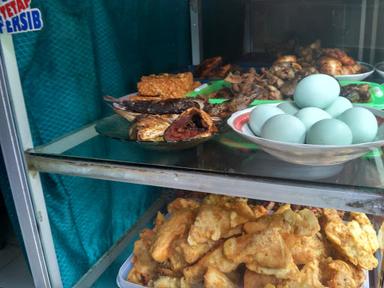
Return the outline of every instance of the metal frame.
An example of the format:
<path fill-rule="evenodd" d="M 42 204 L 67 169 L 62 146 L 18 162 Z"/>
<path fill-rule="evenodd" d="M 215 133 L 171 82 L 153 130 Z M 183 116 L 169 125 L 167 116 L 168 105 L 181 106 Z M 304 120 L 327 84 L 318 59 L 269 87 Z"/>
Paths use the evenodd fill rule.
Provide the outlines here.
<path fill-rule="evenodd" d="M 47 243 L 40 237 L 39 230 L 47 233 L 51 232 L 41 227 L 41 223 L 46 223 L 45 214 L 40 212 L 40 224 L 37 220 L 31 195 L 31 191 L 25 165 L 25 161 L 23 153 L 25 146 L 31 144 L 28 138 L 29 130 L 28 122 L 21 121 L 17 123 L 14 118 L 14 108 L 18 111 L 20 117 L 26 116 L 22 108 L 24 103 L 22 98 L 18 97 L 13 97 L 13 104 L 11 100 L 11 96 L 22 96 L 17 69 L 12 62 L 15 62 L 13 51 L 12 39 L 6 35 L 2 35 L 0 39 L 1 50 L 0 73 L 0 91 L 1 95 L 0 112 L 0 131 L 1 135 L 0 140 L 12 193 L 29 262 L 35 286 L 38 287 L 52 287 L 49 272 L 52 272 L 52 261 L 48 262 L 46 258 L 44 246 Z M 22 140 L 19 133 L 20 129 L 24 134 L 24 142 L 19 140 Z M 55 281 L 58 285 L 53 287 L 60 287 L 59 279 Z M 17 106 L 13 108 L 12 104 Z M 47 237 L 51 237 L 50 233 Z"/>
<path fill-rule="evenodd" d="M 352 188 L 342 188 L 335 185 L 315 185 L 292 181 L 270 180 L 254 177 L 225 176 L 221 174 L 210 172 L 199 172 L 173 168 L 157 168 L 150 166 L 138 164 L 120 164 L 90 159 L 84 160 L 75 157 L 71 158 L 56 155 L 37 154 L 30 152 L 27 157 L 29 168 L 36 171 L 97 179 L 178 189 L 244 197 L 261 200 L 282 202 L 320 207 L 330 207 L 341 210 L 362 212 L 379 215 L 384 215 L 384 198 L 380 189 L 361 189 L 357 187 L 351 192 Z"/>
<path fill-rule="evenodd" d="M 201 0 L 190 0 L 190 23 L 191 35 L 192 57 L 192 64 L 195 65 L 201 64 L 200 63 L 203 57 L 202 52 L 203 54 L 202 46 L 203 48 L 202 39 L 202 25 L 201 4 L 202 6 Z"/>

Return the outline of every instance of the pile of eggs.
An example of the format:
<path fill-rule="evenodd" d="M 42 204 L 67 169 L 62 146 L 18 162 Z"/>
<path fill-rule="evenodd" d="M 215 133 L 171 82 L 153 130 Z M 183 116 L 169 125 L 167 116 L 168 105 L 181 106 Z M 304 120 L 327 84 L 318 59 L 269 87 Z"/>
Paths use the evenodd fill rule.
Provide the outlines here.
<path fill-rule="evenodd" d="M 303 143 L 317 145 L 346 145 L 370 142 L 374 140 L 378 131 L 378 124 L 376 118 L 371 111 L 362 107 L 353 107 L 352 103 L 347 99 L 339 96 L 340 92 L 340 86 L 336 79 L 328 75 L 322 74 L 315 74 L 307 77 L 298 83 L 294 95 L 294 101 L 281 103 L 277 106 L 267 105 L 256 106 L 251 112 L 249 122 L 249 127 L 255 135 L 266 139 L 283 142 L 303 144 Z"/>

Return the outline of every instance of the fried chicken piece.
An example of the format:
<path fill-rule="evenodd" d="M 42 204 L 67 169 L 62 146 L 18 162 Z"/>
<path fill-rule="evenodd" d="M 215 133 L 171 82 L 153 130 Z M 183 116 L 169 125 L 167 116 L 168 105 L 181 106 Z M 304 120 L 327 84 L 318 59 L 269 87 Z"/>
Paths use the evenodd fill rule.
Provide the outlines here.
<path fill-rule="evenodd" d="M 299 236 L 292 234 L 287 234 L 282 236 L 292 255 L 295 265 L 301 265 L 306 264 L 325 257 L 327 256 L 327 249 L 319 234 L 312 236 Z"/>
<path fill-rule="evenodd" d="M 133 267 L 130 271 L 128 275 L 127 280 L 134 283 L 139 284 L 145 285 L 156 276 L 158 264 L 152 258 L 149 251 L 152 239 L 154 236 L 154 232 L 146 228 L 140 235 L 140 239 L 134 243 L 134 247 L 133 254 L 134 256 L 132 261 Z"/>
<path fill-rule="evenodd" d="M 267 229 L 278 228 L 281 233 L 294 234 L 298 236 L 313 236 L 320 231 L 320 228 L 318 220 L 314 213 L 308 209 L 304 209 L 297 212 L 292 211 L 288 206 L 282 206 L 276 213 L 272 215 L 263 216 L 254 222 L 249 222 L 244 225 L 244 230 L 248 233 L 258 233 Z"/>
<path fill-rule="evenodd" d="M 346 75 L 357 74 L 362 72 L 363 68 L 360 64 L 355 64 L 353 65 L 343 66 L 342 69 L 342 75 Z"/>
<path fill-rule="evenodd" d="M 343 74 L 342 70 L 343 68 L 343 64 L 338 60 L 334 58 L 323 56 L 325 57 L 321 57 L 318 62 L 320 72 L 323 73 L 331 75 L 341 75 Z"/>
<path fill-rule="evenodd" d="M 291 80 L 295 78 L 297 72 L 301 70 L 302 69 L 301 65 L 297 63 L 283 62 L 281 63 L 275 64 L 271 67 L 269 71 L 273 74 L 279 78 L 283 80 Z"/>
<path fill-rule="evenodd" d="M 161 225 L 154 238 L 154 240 L 150 250 L 152 256 L 155 261 L 160 262 L 164 262 L 169 258 L 170 254 L 170 249 L 172 242 L 176 239 L 180 237 L 187 232 L 195 218 L 195 213 L 191 210 L 180 210 L 175 213 L 162 225 Z"/>
<path fill-rule="evenodd" d="M 238 263 L 235 263 L 224 256 L 223 251 L 223 244 L 207 254 L 202 258 L 195 264 L 191 266 L 184 269 L 183 272 L 184 276 L 188 283 L 192 284 L 202 281 L 203 277 L 206 272 L 208 267 L 213 267 L 224 273 L 228 273 L 234 271 L 238 267 Z"/>
<path fill-rule="evenodd" d="M 287 281 L 285 280 L 279 279 L 273 276 L 265 275 L 254 272 L 250 270 L 246 269 L 245 273 L 244 274 L 244 288 L 263 288 L 267 286 L 268 285 L 273 285 L 274 287 L 283 285 Z"/>
<path fill-rule="evenodd" d="M 321 265 L 322 281 L 327 287 L 332 288 L 357 288 L 361 287 L 365 280 L 365 276 L 363 270 L 355 267 L 341 260 L 334 260 L 328 257 Z"/>
<path fill-rule="evenodd" d="M 200 205 L 199 201 L 193 199 L 181 198 L 177 198 L 167 205 L 167 209 L 168 213 L 172 214 L 176 212 L 177 211 L 185 209 L 193 210 L 198 208 L 201 206 Z"/>
<path fill-rule="evenodd" d="M 377 267 L 378 262 L 373 253 L 379 248 L 379 245 L 377 237 L 373 227 L 366 215 L 362 213 L 351 213 L 352 220 L 345 224 L 338 214 L 336 210 L 332 209 L 324 209 L 324 224 L 323 228 L 328 239 L 341 255 L 345 257 L 353 264 L 364 269 L 371 270 Z"/>
<path fill-rule="evenodd" d="M 199 78 L 204 78 L 209 77 L 211 76 L 213 71 L 219 67 L 223 62 L 223 61 L 222 57 L 218 56 L 216 57 L 214 57 L 206 59 L 200 64 L 196 67 L 195 72 L 195 76 Z"/>
<path fill-rule="evenodd" d="M 324 49 L 323 50 L 323 54 L 329 57 L 336 59 L 342 63 L 342 65 L 348 66 L 349 65 L 355 65 L 356 63 L 356 62 L 352 57 L 348 56 L 346 52 L 340 49 L 336 48 L 326 48 Z"/>
<path fill-rule="evenodd" d="M 204 287 L 207 288 L 219 288 L 217 287 L 224 288 L 234 288 L 239 287 L 233 283 L 226 275 L 217 269 L 212 267 L 208 267 L 208 269 L 204 276 Z"/>

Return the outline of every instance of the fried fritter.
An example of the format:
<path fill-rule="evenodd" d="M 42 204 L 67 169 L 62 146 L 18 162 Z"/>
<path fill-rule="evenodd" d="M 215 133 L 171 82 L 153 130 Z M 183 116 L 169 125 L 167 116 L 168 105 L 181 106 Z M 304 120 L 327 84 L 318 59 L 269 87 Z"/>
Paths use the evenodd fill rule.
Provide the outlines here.
<path fill-rule="evenodd" d="M 246 267 L 250 270 L 258 273 L 261 274 L 273 276 L 279 279 L 286 279 L 288 280 L 297 279 L 298 276 L 300 271 L 293 261 L 291 261 L 286 267 L 280 268 L 272 268 L 264 267 L 260 266 L 257 262 L 249 263 L 246 264 Z"/>
<path fill-rule="evenodd" d="M 157 280 L 153 281 L 151 287 L 156 288 L 195 288 L 186 283 L 186 282 L 184 278 L 171 277 L 167 276 L 160 276 Z"/>
<path fill-rule="evenodd" d="M 184 240 L 180 243 L 180 248 L 181 248 L 185 259 L 187 263 L 191 264 L 194 263 L 202 257 L 218 243 L 215 241 L 209 240 L 204 243 L 202 243 L 194 245 L 189 245 L 188 241 L 186 239 L 182 239 Z"/>
<path fill-rule="evenodd" d="M 170 254 L 170 248 L 172 243 L 175 239 L 179 238 L 188 231 L 195 218 L 195 213 L 191 210 L 181 210 L 171 215 L 171 216 L 165 223 L 161 225 L 154 238 L 154 241 L 151 247 L 151 254 L 154 260 L 158 262 L 164 262 L 169 258 Z"/>
<path fill-rule="evenodd" d="M 288 206 L 282 206 L 275 214 L 271 215 L 267 215 L 260 218 L 254 222 L 249 222 L 244 225 L 244 230 L 248 233 L 258 233 L 267 229 L 278 228 L 280 233 L 285 233 L 294 234 L 300 236 L 313 236 L 320 231 L 320 226 L 317 218 L 311 210 L 307 209 L 303 209 L 297 212 L 292 211 Z"/>
<path fill-rule="evenodd" d="M 226 275 L 217 269 L 212 267 L 208 267 L 207 271 L 204 276 L 204 287 L 207 288 L 234 288 L 239 287 L 233 283 Z"/>
<path fill-rule="evenodd" d="M 244 288 L 259 288 L 257 287 L 263 288 L 267 286 L 268 285 L 272 285 L 277 286 L 281 285 L 287 281 L 285 280 L 279 279 L 273 276 L 265 275 L 254 272 L 250 270 L 246 269 L 245 273 L 244 274 Z"/>
<path fill-rule="evenodd" d="M 140 239 L 134 243 L 134 247 L 133 254 L 134 256 L 132 261 L 133 267 L 128 275 L 127 280 L 134 283 L 145 285 L 152 279 L 156 276 L 158 263 L 155 262 L 151 256 L 149 250 L 154 234 L 154 232 L 146 228 L 140 235 Z"/>
<path fill-rule="evenodd" d="M 362 213 L 351 213 L 352 220 L 346 223 L 341 219 L 336 210 L 332 209 L 324 209 L 324 230 L 328 240 L 329 240 L 341 255 L 345 257 L 353 264 L 364 269 L 370 270 L 378 266 L 378 260 L 375 258 L 374 253 L 379 247 L 378 239 L 372 225 L 366 215 Z"/>
<path fill-rule="evenodd" d="M 333 260 L 329 258 L 323 262 L 321 266 L 322 281 L 327 287 L 332 288 L 359 288 L 364 283 L 365 277 L 363 270 L 355 267 L 341 260 Z"/>
<path fill-rule="evenodd" d="M 167 205 L 167 209 L 168 213 L 172 214 L 179 210 L 186 209 L 194 210 L 200 207 L 200 203 L 196 200 L 192 199 L 181 198 L 177 198 Z"/>
<path fill-rule="evenodd" d="M 270 268 L 285 268 L 293 261 L 292 256 L 280 234 L 277 229 L 270 229 L 258 234 L 246 234 L 239 237 L 226 240 L 224 244 L 224 254 L 227 258 L 236 263 L 256 263 L 263 267 Z"/>
<path fill-rule="evenodd" d="M 193 224 L 189 233 L 188 242 L 191 245 L 195 245 L 199 243 L 204 243 L 209 240 L 217 241 L 222 238 L 226 238 L 241 233 L 240 227 L 239 226 L 251 220 L 254 220 L 267 213 L 267 210 L 258 206 L 254 207 L 249 206 L 246 199 L 240 198 L 214 195 L 210 195 L 204 199 L 203 203 Z"/>
<path fill-rule="evenodd" d="M 165 132 L 170 126 L 172 122 L 168 118 L 157 115 L 147 115 L 145 116 L 140 116 L 136 118 L 133 124 L 130 128 L 129 133 L 131 139 L 141 141 L 154 141 L 152 142 L 164 141 L 163 136 Z"/>
<path fill-rule="evenodd" d="M 238 267 L 238 263 L 233 262 L 224 256 L 223 251 L 223 246 L 222 244 L 211 252 L 208 253 L 195 264 L 189 267 L 185 268 L 183 272 L 184 276 L 188 283 L 197 283 L 202 281 L 203 277 L 206 272 L 208 267 L 213 267 L 224 273 L 228 273 L 234 271 Z"/>
<path fill-rule="evenodd" d="M 282 236 L 287 246 L 291 252 L 295 264 L 298 265 L 306 264 L 315 260 L 326 257 L 328 252 L 326 245 L 322 239 L 321 240 L 322 236 L 318 234 L 314 236 L 297 236 L 293 234 L 287 234 Z"/>

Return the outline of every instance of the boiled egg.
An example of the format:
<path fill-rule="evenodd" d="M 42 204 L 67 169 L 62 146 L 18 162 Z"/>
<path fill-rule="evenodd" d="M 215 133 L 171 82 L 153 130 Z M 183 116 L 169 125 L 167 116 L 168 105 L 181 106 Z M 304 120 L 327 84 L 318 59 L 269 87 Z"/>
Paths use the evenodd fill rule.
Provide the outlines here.
<path fill-rule="evenodd" d="M 338 117 L 339 116 L 345 111 L 353 107 L 351 101 L 344 97 L 337 97 L 335 101 L 329 106 L 324 110 L 334 118 Z"/>
<path fill-rule="evenodd" d="M 353 139 L 352 143 L 354 144 L 370 142 L 374 140 L 377 134 L 378 130 L 378 124 L 376 118 L 373 113 L 366 109 L 362 107 L 355 107 L 350 109 L 349 109 L 342 113 L 338 118 L 340 120 L 347 124 L 352 131 Z"/>
<path fill-rule="evenodd" d="M 284 111 L 280 109 L 275 106 L 269 105 L 261 105 L 255 107 L 250 114 L 250 116 L 248 124 L 253 133 L 258 136 L 260 135 L 262 127 L 267 120 L 276 115 L 283 114 L 284 114 Z"/>
<path fill-rule="evenodd" d="M 298 84 L 295 90 L 294 95 L 294 101 L 297 106 L 301 108 L 310 107 L 316 107 L 322 109 L 326 108 L 334 102 L 340 93 L 340 86 L 337 80 L 331 76 L 324 74 L 313 74 L 302 79 Z"/>
<path fill-rule="evenodd" d="M 306 131 L 306 129 L 304 125 L 299 119 L 294 116 L 287 114 L 280 114 L 273 117 L 266 121 L 261 130 L 261 137 L 266 139 L 283 142 L 296 143 L 304 143 Z"/>
<path fill-rule="evenodd" d="M 309 130 L 307 134 L 306 141 L 307 144 L 326 145 L 350 145 L 352 142 L 352 133 L 349 127 L 343 122 L 339 120 L 335 119 L 324 119 L 314 124 Z"/>
<path fill-rule="evenodd" d="M 307 107 L 298 111 L 295 115 L 298 119 L 302 121 L 305 126 L 307 131 L 311 128 L 312 125 L 319 121 L 324 119 L 328 119 L 332 118 L 328 113 L 321 109 L 316 107 Z"/>
<path fill-rule="evenodd" d="M 299 110 L 299 108 L 291 101 L 287 101 L 278 105 L 277 107 L 284 111 L 287 114 L 293 115 L 297 113 Z"/>

